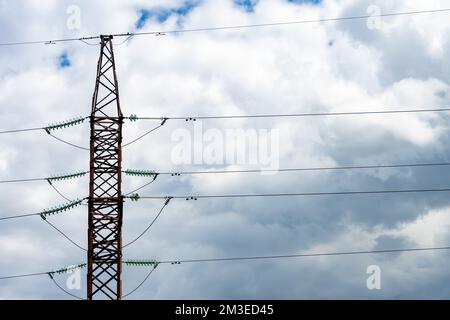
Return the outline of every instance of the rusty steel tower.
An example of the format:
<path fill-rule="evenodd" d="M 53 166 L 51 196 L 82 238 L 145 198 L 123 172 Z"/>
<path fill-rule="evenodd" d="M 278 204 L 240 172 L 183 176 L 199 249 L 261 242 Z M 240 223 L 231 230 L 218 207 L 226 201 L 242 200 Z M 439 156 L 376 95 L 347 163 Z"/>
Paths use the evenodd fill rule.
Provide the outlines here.
<path fill-rule="evenodd" d="M 90 175 L 88 215 L 88 253 L 87 286 L 87 299 L 90 300 L 98 298 L 103 299 L 120 300 L 122 295 L 121 274 L 122 270 L 122 232 L 123 198 L 121 192 L 122 129 L 123 117 L 120 106 L 118 85 L 113 51 L 112 36 L 101 36 L 101 43 L 100 56 L 98 62 L 95 89 L 92 101 L 92 109 L 90 119 L 91 132 L 90 139 Z"/>

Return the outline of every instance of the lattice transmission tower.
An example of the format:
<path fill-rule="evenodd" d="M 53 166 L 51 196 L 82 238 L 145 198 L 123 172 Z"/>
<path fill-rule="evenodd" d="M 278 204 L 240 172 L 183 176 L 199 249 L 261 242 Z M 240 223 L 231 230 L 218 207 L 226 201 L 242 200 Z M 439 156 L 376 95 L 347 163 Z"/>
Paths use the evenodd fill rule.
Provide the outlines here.
<path fill-rule="evenodd" d="M 88 242 L 87 299 L 91 300 L 99 298 L 117 300 L 121 299 L 122 293 L 121 273 L 122 269 L 122 233 L 123 199 L 121 190 L 122 130 L 123 117 L 120 106 L 118 85 L 116 73 L 112 40 L 113 36 L 101 36 L 101 43 L 100 56 L 98 62 L 95 89 L 92 102 L 92 110 L 90 118 L 91 133 L 90 138 L 90 177 L 88 211 Z"/>

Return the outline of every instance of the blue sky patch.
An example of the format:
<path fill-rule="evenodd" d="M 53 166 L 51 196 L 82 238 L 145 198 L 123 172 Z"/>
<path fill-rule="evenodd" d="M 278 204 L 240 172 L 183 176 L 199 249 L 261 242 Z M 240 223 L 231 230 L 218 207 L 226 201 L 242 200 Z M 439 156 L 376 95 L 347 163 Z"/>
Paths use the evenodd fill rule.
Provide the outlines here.
<path fill-rule="evenodd" d="M 288 2 L 296 3 L 301 4 L 315 4 L 317 5 L 321 3 L 323 1 L 321 0 L 288 0 Z"/>
<path fill-rule="evenodd" d="M 58 58 L 58 67 L 61 69 L 66 68 L 71 66 L 71 62 L 67 53 L 68 52 L 63 52 Z"/>
<path fill-rule="evenodd" d="M 254 12 L 254 7 L 256 6 L 259 1 L 260 0 L 234 0 L 234 3 L 239 6 L 243 7 L 247 12 Z"/>
<path fill-rule="evenodd" d="M 140 29 L 143 28 L 149 19 L 155 19 L 158 23 L 162 23 L 166 21 L 170 16 L 174 14 L 180 16 L 185 16 L 196 6 L 199 1 L 186 1 L 180 7 L 174 8 L 164 8 L 142 9 L 138 10 L 139 17 L 135 24 L 136 29 Z"/>
<path fill-rule="evenodd" d="M 135 25 L 136 29 L 140 29 L 144 26 L 146 22 L 150 17 L 150 12 L 146 10 L 142 9 L 140 10 L 139 11 L 139 15 L 140 15 L 138 20 L 136 21 Z"/>

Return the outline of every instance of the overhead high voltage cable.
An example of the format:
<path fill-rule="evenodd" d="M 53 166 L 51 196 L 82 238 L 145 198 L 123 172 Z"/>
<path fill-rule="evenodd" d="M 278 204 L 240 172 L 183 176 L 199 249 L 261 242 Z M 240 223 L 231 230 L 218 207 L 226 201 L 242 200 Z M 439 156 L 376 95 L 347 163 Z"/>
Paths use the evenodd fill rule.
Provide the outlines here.
<path fill-rule="evenodd" d="M 408 164 L 374 165 L 343 166 L 329 167 L 309 167 L 291 168 L 269 169 L 247 169 L 225 170 L 202 170 L 194 171 L 196 170 L 182 171 L 155 171 L 154 173 L 158 175 L 167 175 L 176 176 L 185 175 L 208 174 L 222 174 L 245 173 L 258 173 L 271 172 L 275 173 L 280 172 L 312 171 L 327 171 L 336 170 L 379 169 L 398 168 L 421 167 L 450 166 L 450 162 L 444 162 L 440 163 L 424 163 Z M 136 191 L 130 192 L 132 193 Z"/>
<path fill-rule="evenodd" d="M 142 237 L 154 224 L 160 216 L 165 208 L 169 203 L 171 199 L 169 197 L 165 202 L 163 206 L 162 206 L 157 214 L 148 226 L 144 230 L 144 231 L 139 234 L 136 238 L 129 242 L 122 246 L 124 247 L 121 248 L 125 248 L 134 243 Z"/>
<path fill-rule="evenodd" d="M 126 147 L 140 140 L 149 134 L 155 131 L 160 128 L 165 124 L 166 120 L 167 119 L 163 119 L 162 123 L 159 125 L 153 128 L 136 138 L 131 141 L 126 143 L 122 145 L 122 147 Z"/>
<path fill-rule="evenodd" d="M 129 195 L 141 189 L 149 184 L 153 183 L 158 175 L 170 175 L 175 176 L 184 175 L 207 174 L 250 173 L 277 172 L 313 171 L 344 170 L 371 169 L 397 168 L 420 167 L 429 167 L 450 166 L 450 162 L 439 162 L 437 163 L 423 163 L 401 164 L 373 165 L 346 166 L 326 167 L 309 167 L 291 168 L 269 169 L 248 169 L 226 170 L 217 170 L 179 171 L 160 171 L 162 172 L 145 170 L 124 170 L 123 172 L 129 175 L 154 177 L 152 181 L 141 186 L 125 194 L 125 195 Z M 37 181 L 46 181 L 49 179 L 55 179 L 52 177 L 42 177 L 38 178 L 32 178 L 16 179 L 0 180 L 0 184 L 5 183 L 34 182 Z M 76 175 L 75 174 L 56 176 L 63 178 Z M 85 175 L 88 171 L 84 171 L 77 174 L 81 176 Z M 130 173 L 134 171 L 134 175 Z"/>
<path fill-rule="evenodd" d="M 450 192 L 450 188 L 435 188 L 433 189 L 416 189 L 394 190 L 380 190 L 358 191 L 323 192 L 297 193 L 277 193 L 255 194 L 227 194 L 205 195 L 176 195 L 154 196 L 141 196 L 136 194 L 126 197 L 131 199 L 133 201 L 137 201 L 140 199 L 148 199 L 152 200 L 157 199 L 179 199 L 192 200 L 216 198 L 233 198 L 276 197 L 318 196 L 350 195 L 365 195 L 388 194 L 424 193 Z"/>
<path fill-rule="evenodd" d="M 0 134 L 17 133 L 22 132 L 37 131 L 41 130 L 45 131 L 49 133 L 53 131 L 58 130 L 69 127 L 81 124 L 82 123 L 87 119 L 90 117 L 77 117 L 72 119 L 60 122 L 49 124 L 48 126 L 42 127 L 25 128 L 19 129 L 13 129 L 0 131 Z"/>
<path fill-rule="evenodd" d="M 155 264 L 152 269 L 151 269 L 143 280 L 132 290 L 122 296 L 122 298 L 125 298 L 132 294 L 140 288 L 148 279 L 156 269 L 158 265 L 159 264 Z"/>
<path fill-rule="evenodd" d="M 264 23 L 241 25 L 218 26 L 183 29 L 165 30 L 146 32 L 132 32 L 111 34 L 115 37 L 125 37 L 127 42 L 132 37 L 139 36 L 152 35 L 156 36 L 170 34 L 188 33 L 214 31 L 227 30 L 249 29 L 266 27 L 283 26 L 307 24 L 315 23 L 345 21 L 358 20 L 381 17 L 405 16 L 410 15 L 441 13 L 445 13 L 450 11 L 450 8 L 443 8 L 439 9 L 423 10 L 401 12 L 383 13 L 375 15 L 371 14 L 352 16 L 328 18 L 310 19 L 290 21 L 283 21 L 268 23 Z M 80 41 L 81 42 L 89 44 L 86 40 L 95 40 L 100 39 L 100 36 L 87 36 L 89 37 L 52 39 L 46 40 L 8 42 L 0 43 L 0 46 L 14 46 L 40 44 L 47 44 L 47 45 L 59 43 Z"/>
<path fill-rule="evenodd" d="M 57 181 L 67 180 L 69 179 L 82 177 L 88 173 L 88 171 L 82 171 L 74 173 L 68 174 L 55 175 L 47 177 L 31 178 L 20 179 L 0 180 L 0 183 L 10 183 L 25 182 L 42 181 L 46 181 L 52 184 L 52 182 Z"/>
<path fill-rule="evenodd" d="M 155 260 L 124 260 L 124 264 L 131 266 L 154 266 L 158 264 L 175 264 L 188 263 L 209 262 L 232 261 L 255 260 L 278 259 L 300 258 L 307 257 L 333 256 L 352 255 L 378 254 L 389 253 L 414 252 L 439 251 L 450 250 L 450 246 L 444 246 L 442 247 L 409 248 L 403 249 L 390 249 L 378 250 L 356 251 L 325 252 L 319 253 L 308 253 L 300 254 L 278 255 L 257 256 L 235 257 L 217 258 L 195 259 L 178 259 L 157 261 Z M 47 275 L 50 273 L 58 273 L 58 271 L 52 271 L 48 272 L 43 272 L 22 274 L 6 276 L 0 276 L 0 280 L 38 276 L 43 275 Z M 83 267 L 86 264 L 82 264 Z M 66 270 L 65 268 L 60 270 Z"/>
<path fill-rule="evenodd" d="M 65 144 L 85 151 L 89 151 L 90 149 L 70 142 L 58 137 L 51 133 L 48 133 L 50 137 L 54 138 L 56 140 Z"/>
<path fill-rule="evenodd" d="M 5 134 L 18 133 L 34 131 L 44 131 L 51 137 L 63 143 L 79 149 L 85 150 L 89 150 L 89 148 L 86 148 L 67 141 L 54 135 L 53 132 L 54 131 L 81 124 L 90 117 L 78 117 L 65 121 L 51 124 L 45 127 L 26 128 L 20 129 L 13 129 L 0 131 L 0 134 Z"/>
<path fill-rule="evenodd" d="M 2 276 L 1 275 L 0 280 L 5 280 L 18 278 L 31 277 L 45 275 L 57 275 L 67 273 L 72 271 L 76 269 L 84 268 L 86 266 L 85 262 L 77 265 L 63 268 L 52 271 L 41 272 L 35 273 L 31 273 L 15 275 L 7 276 Z"/>
<path fill-rule="evenodd" d="M 47 177 L 37 178 L 20 179 L 0 180 L 0 184 L 11 183 L 28 182 L 43 181 L 47 181 L 48 183 L 54 191 L 64 199 L 69 202 L 72 201 L 72 200 L 57 188 L 54 183 L 56 181 L 66 180 L 74 178 L 78 178 L 83 176 L 87 174 L 89 172 L 83 171 L 75 173 L 59 175 Z M 87 205 L 83 203 L 82 203 L 82 205 Z"/>
<path fill-rule="evenodd" d="M 386 249 L 362 251 L 346 251 L 336 252 L 314 253 L 296 254 L 284 255 L 262 256 L 231 257 L 221 258 L 188 259 L 178 260 L 166 260 L 162 261 L 150 260 L 132 260 L 124 261 L 124 263 L 128 265 L 145 267 L 150 266 L 152 268 L 143 281 L 141 281 L 137 287 L 129 293 L 127 295 L 131 294 L 140 288 L 160 264 L 164 264 L 179 265 L 183 263 L 224 262 L 247 261 L 269 260 L 282 259 L 287 259 L 315 257 L 347 256 L 353 255 L 382 254 L 408 252 L 420 252 L 444 250 L 449 250 L 450 246 L 444 247 L 415 248 L 401 249 Z"/>
<path fill-rule="evenodd" d="M 82 202 L 86 199 L 81 199 L 70 201 L 67 203 L 54 207 L 49 208 L 37 213 L 26 214 L 13 216 L 0 217 L 0 221 L 36 216 L 40 216 L 44 222 L 45 222 L 51 227 L 64 237 L 75 246 L 84 251 L 88 251 L 73 240 L 66 234 L 61 230 L 49 221 L 48 220 L 49 216 L 61 213 L 65 211 L 70 210 L 78 206 L 83 204 Z M 61 194 L 64 198 L 66 197 Z"/>
<path fill-rule="evenodd" d="M 234 119 L 257 118 L 271 118 L 294 117 L 292 118 L 301 117 L 308 117 L 331 116 L 367 115 L 388 114 L 419 113 L 440 112 L 449 112 L 450 108 L 438 108 L 436 109 L 417 109 L 395 110 L 364 111 L 333 112 L 300 113 L 280 114 L 270 114 L 248 115 L 226 115 L 204 116 L 185 116 L 163 117 L 150 116 L 148 117 L 141 117 L 136 115 L 132 115 L 126 118 L 133 121 L 140 120 L 177 120 L 192 121 L 201 120 L 224 119 Z"/>
<path fill-rule="evenodd" d="M 76 242 L 72 239 L 65 233 L 49 221 L 47 220 L 49 219 L 44 219 L 45 222 L 56 231 L 65 238 L 71 243 L 78 248 L 83 251 L 87 252 L 87 249 L 83 247 Z"/>
<path fill-rule="evenodd" d="M 374 15 L 375 14 L 343 17 L 301 20 L 254 24 L 225 26 L 209 27 L 199 28 L 183 29 L 163 31 L 140 32 L 120 34 L 116 34 L 113 36 L 119 36 L 123 37 L 128 36 L 155 35 L 186 33 L 208 31 L 232 30 L 241 29 L 245 29 L 266 27 L 281 26 L 295 25 L 316 23 L 325 22 L 330 22 L 354 20 L 359 20 L 371 18 L 382 17 L 400 16 L 407 15 L 423 14 L 438 13 L 449 12 L 450 8 L 444 8 L 440 9 L 400 12 L 389 13 Z"/>
<path fill-rule="evenodd" d="M 83 198 L 85 199 L 79 199 L 71 201 L 67 203 L 46 209 L 40 212 L 27 214 L 18 215 L 12 216 L 0 217 L 0 221 L 15 219 L 28 217 L 35 216 L 40 216 L 45 221 L 48 216 L 58 214 L 76 207 L 79 205 L 81 205 L 83 201 L 87 199 L 88 198 Z"/>
<path fill-rule="evenodd" d="M 169 260 L 157 261 L 157 264 L 175 264 L 188 263 L 209 262 L 232 261 L 254 260 L 281 259 L 311 257 L 332 256 L 353 255 L 376 254 L 391 253 L 412 252 L 431 251 L 450 250 L 450 246 L 445 246 L 443 247 L 413 248 L 399 249 L 388 249 L 360 251 L 348 251 L 316 253 L 293 254 L 281 255 L 254 256 L 236 257 L 214 258 L 197 259 Z M 139 264 L 139 260 L 135 263 Z"/>
<path fill-rule="evenodd" d="M 17 133 L 22 132 L 37 131 L 41 130 L 45 130 L 45 127 L 40 127 L 36 128 L 29 128 L 19 129 L 15 129 L 0 131 L 0 134 Z"/>
<path fill-rule="evenodd" d="M 91 40 L 100 39 L 100 36 L 90 36 L 92 37 L 71 38 L 66 38 L 56 39 L 46 40 L 26 41 L 21 41 L 4 43 L 0 43 L 0 46 L 10 46 L 27 45 L 40 44 L 44 44 L 48 45 L 53 44 L 64 42 L 68 42 L 79 41 L 86 43 L 86 40 Z"/>
<path fill-rule="evenodd" d="M 49 276 L 50 278 L 57 288 L 58 288 L 63 292 L 68 295 L 73 297 L 74 298 L 80 300 L 85 300 L 87 299 L 78 296 L 72 293 L 65 289 L 60 285 L 58 283 L 54 278 L 54 276 L 49 274 Z"/>
<path fill-rule="evenodd" d="M 439 108 L 435 109 L 417 109 L 395 110 L 363 111 L 335 112 L 305 113 L 277 114 L 244 115 L 228 115 L 206 116 L 185 116 L 163 117 L 139 117 L 136 115 L 132 115 L 124 118 L 132 121 L 143 120 L 157 120 L 163 122 L 158 126 L 145 133 L 134 140 L 123 145 L 125 146 L 139 140 L 140 139 L 164 125 L 167 120 L 180 120 L 189 121 L 215 119 L 232 119 L 255 118 L 267 118 L 290 117 L 300 117 L 323 116 L 335 116 L 358 115 L 394 114 L 407 113 L 421 113 L 444 112 L 450 112 L 450 108 Z M 39 127 L 16 129 L 12 129 L 0 131 L 0 134 L 5 134 L 44 130 L 55 139 L 59 139 L 50 133 L 52 131 L 68 127 L 79 124 L 90 117 L 81 117 L 59 123 L 50 125 L 46 127 Z M 87 149 L 87 148 L 76 146 L 82 149 Z M 61 142 L 67 143 L 65 140 Z M 59 138 L 60 141 L 63 140 Z"/>

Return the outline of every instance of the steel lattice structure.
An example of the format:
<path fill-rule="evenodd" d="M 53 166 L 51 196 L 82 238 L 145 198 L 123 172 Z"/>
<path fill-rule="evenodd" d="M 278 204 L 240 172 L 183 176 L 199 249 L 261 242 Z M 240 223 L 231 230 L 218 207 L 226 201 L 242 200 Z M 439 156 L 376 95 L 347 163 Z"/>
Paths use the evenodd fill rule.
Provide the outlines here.
<path fill-rule="evenodd" d="M 115 300 L 121 299 L 122 291 L 121 277 L 122 265 L 122 232 L 123 198 L 121 192 L 121 153 L 123 116 L 120 109 L 118 85 L 113 51 L 112 36 L 101 36 L 101 49 L 97 69 L 95 89 L 92 102 L 92 110 L 90 120 L 91 129 L 90 146 L 90 176 L 88 243 L 87 298 L 91 300 L 95 298 L 103 298 Z"/>

